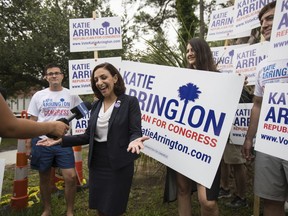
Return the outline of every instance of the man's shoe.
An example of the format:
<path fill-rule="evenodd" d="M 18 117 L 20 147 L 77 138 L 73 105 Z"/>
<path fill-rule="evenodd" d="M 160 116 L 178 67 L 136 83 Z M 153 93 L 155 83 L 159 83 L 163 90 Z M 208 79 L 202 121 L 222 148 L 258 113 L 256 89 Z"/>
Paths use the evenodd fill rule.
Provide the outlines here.
<path fill-rule="evenodd" d="M 226 206 L 233 208 L 235 208 L 248 207 L 248 204 L 246 199 L 245 198 L 243 199 L 238 196 L 235 196 L 235 197 L 231 202 L 226 204 Z"/>
<path fill-rule="evenodd" d="M 222 198 L 227 198 L 231 197 L 231 194 L 229 189 L 227 190 L 225 190 L 225 189 L 221 187 L 219 193 L 218 197 L 219 199 Z"/>

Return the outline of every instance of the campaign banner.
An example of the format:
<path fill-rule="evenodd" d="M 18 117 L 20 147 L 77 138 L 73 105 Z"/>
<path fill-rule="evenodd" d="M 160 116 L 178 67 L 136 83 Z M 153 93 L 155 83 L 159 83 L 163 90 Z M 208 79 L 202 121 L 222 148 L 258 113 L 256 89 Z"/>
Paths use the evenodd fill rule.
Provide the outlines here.
<path fill-rule="evenodd" d="M 70 52 L 96 51 L 103 50 L 107 50 L 122 49 L 122 40 L 121 21 L 121 17 L 105 17 L 103 18 L 86 18 L 70 19 L 69 22 L 70 47 Z"/>
<path fill-rule="evenodd" d="M 212 11 L 211 15 L 210 16 L 210 22 L 208 28 L 207 36 L 206 41 L 213 41 L 229 39 L 245 37 L 250 35 L 251 31 L 251 29 L 235 34 L 233 26 L 234 26 L 234 7 L 232 6 L 230 7 L 224 8 L 217 10 Z"/>
<path fill-rule="evenodd" d="M 0 202 L 1 200 L 2 192 L 2 188 L 4 176 L 5 166 L 5 159 L 0 159 Z"/>
<path fill-rule="evenodd" d="M 248 0 L 235 0 L 234 7 L 235 7 L 234 16 L 234 32 L 237 33 L 253 29 L 260 26 L 260 21 L 259 23 L 258 15 L 261 9 L 267 4 L 276 0 L 264 0 L 266 1 L 260 0 L 252 0 L 254 1 Z"/>
<path fill-rule="evenodd" d="M 246 85 L 255 85 L 255 80 L 257 72 L 257 65 L 267 57 L 268 50 L 269 46 L 269 42 L 261 42 L 256 44 L 255 44 L 238 48 L 239 49 L 235 49 L 235 53 L 233 59 L 233 68 L 234 72 L 238 74 L 242 74 L 243 76 L 247 77 L 248 84 Z"/>
<path fill-rule="evenodd" d="M 91 86 L 91 74 L 96 65 L 106 62 L 113 64 L 116 67 L 120 68 L 121 58 L 122 57 L 111 57 L 109 58 L 88 59 L 74 60 L 69 60 L 69 87 L 71 94 L 76 95 L 80 95 L 93 94 L 93 92 Z"/>
<path fill-rule="evenodd" d="M 271 35 L 269 53 L 268 58 L 272 60 L 281 59 L 288 59 L 288 54 L 287 50 L 288 42 L 288 0 L 283 0 L 281 1 L 277 1 L 274 16 L 272 31 Z M 278 54 L 281 53 L 281 55 Z"/>
<path fill-rule="evenodd" d="M 150 136 L 149 140 L 145 141 L 143 153 L 153 158 L 201 184 L 206 187 L 210 188 L 220 163 L 238 104 L 244 81 L 244 77 L 239 75 L 195 70 L 190 69 L 148 64 L 136 62 L 122 61 L 121 71 L 127 90 L 127 94 L 138 98 L 142 116 L 142 131 L 144 136 Z"/>
<path fill-rule="evenodd" d="M 265 85 L 265 90 L 262 103 L 260 116 L 257 133 L 256 137 L 255 150 L 277 157 L 286 160 L 288 159 L 288 110 L 287 106 L 288 102 L 288 83 L 270 83 Z"/>
<path fill-rule="evenodd" d="M 251 108 L 252 110 L 253 103 L 240 103 L 238 106 L 233 122 L 230 133 L 230 141 L 232 144 L 243 145 L 250 122 Z"/>
<path fill-rule="evenodd" d="M 235 52 L 234 50 L 240 47 L 247 46 L 250 44 L 241 44 L 239 45 L 224 46 L 216 47 L 211 47 L 212 54 L 215 62 L 219 71 L 225 73 L 232 73 L 233 71 L 233 57 Z"/>

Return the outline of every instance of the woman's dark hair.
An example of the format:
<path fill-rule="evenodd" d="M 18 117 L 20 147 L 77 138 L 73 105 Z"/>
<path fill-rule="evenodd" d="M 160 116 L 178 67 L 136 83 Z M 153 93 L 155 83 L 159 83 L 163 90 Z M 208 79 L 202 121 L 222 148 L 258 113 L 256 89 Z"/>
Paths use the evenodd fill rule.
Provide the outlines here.
<path fill-rule="evenodd" d="M 100 68 L 104 68 L 104 69 L 108 70 L 113 77 L 116 75 L 117 75 L 117 81 L 114 86 L 114 92 L 116 96 L 118 96 L 125 93 L 126 89 L 123 78 L 122 77 L 118 70 L 111 64 L 109 63 L 104 63 L 97 65 L 93 70 L 93 71 L 91 75 L 91 86 L 95 96 L 99 99 L 103 99 L 104 97 L 101 93 L 96 86 L 96 82 L 94 79 L 94 75 L 96 70 Z"/>
<path fill-rule="evenodd" d="M 263 7 L 260 11 L 258 15 L 259 20 L 261 21 L 262 16 L 268 11 L 276 7 L 276 1 L 269 3 Z"/>
<path fill-rule="evenodd" d="M 198 38 L 193 38 L 188 41 L 188 42 L 191 46 L 192 47 L 196 57 L 196 65 L 195 65 L 197 70 L 216 71 L 218 71 L 210 48 L 208 44 L 205 40 Z M 188 64 L 188 68 L 194 69 L 194 67 L 192 65 Z"/>

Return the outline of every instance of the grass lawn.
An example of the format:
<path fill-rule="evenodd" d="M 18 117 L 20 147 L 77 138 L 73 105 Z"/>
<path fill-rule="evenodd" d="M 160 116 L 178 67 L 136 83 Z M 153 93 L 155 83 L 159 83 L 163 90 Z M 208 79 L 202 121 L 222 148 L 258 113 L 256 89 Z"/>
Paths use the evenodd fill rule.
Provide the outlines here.
<path fill-rule="evenodd" d="M 163 197 L 165 181 L 166 167 L 160 163 L 143 155 L 137 162 L 135 166 L 135 173 L 129 200 L 127 212 L 124 216 L 177 216 L 177 202 L 163 203 Z M 9 206 L 9 200 L 12 196 L 14 176 L 14 166 L 7 166 L 5 170 L 1 202 L 8 201 L 7 203 L 3 203 L 0 206 L 0 215 L 11 216 L 17 215 L 34 216 L 42 215 L 42 206 L 39 200 L 38 173 L 29 169 L 28 182 L 29 180 L 29 189 L 32 190 L 29 200 L 31 206 L 21 211 L 12 211 Z M 254 196 L 252 192 L 252 182 L 253 170 L 251 165 L 248 165 L 248 185 L 247 198 L 249 206 L 245 208 L 236 209 L 232 209 L 225 206 L 225 202 L 231 201 L 228 199 L 220 199 L 219 202 L 220 216 L 249 216 L 253 215 L 253 206 Z M 95 210 L 88 210 L 88 189 L 79 187 L 79 189 L 76 195 L 75 206 L 75 216 L 83 216 L 96 215 Z M 58 216 L 65 215 L 65 204 L 62 192 L 52 196 L 52 201 L 53 215 Z M 200 210 L 196 192 L 192 196 L 192 206 L 193 216 L 200 216 Z M 88 180 L 87 167 L 86 163 L 87 155 L 87 148 L 83 148 L 82 152 L 83 156 L 83 172 L 84 178 Z M 231 177 L 231 187 L 233 188 L 233 181 Z"/>

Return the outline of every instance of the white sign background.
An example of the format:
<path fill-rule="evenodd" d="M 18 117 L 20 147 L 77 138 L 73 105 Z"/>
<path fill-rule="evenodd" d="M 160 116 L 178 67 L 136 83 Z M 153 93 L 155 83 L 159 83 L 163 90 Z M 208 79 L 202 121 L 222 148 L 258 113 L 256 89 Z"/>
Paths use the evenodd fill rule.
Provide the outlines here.
<path fill-rule="evenodd" d="M 70 19 L 69 22 L 70 46 L 70 51 L 73 52 L 92 51 L 122 49 L 122 38 L 121 21 L 121 17 L 105 17 L 103 18 L 95 18 L 97 19 L 90 18 L 86 18 Z"/>
<path fill-rule="evenodd" d="M 255 80 L 257 72 L 257 65 L 263 60 L 268 57 L 266 56 L 269 46 L 269 42 L 262 42 L 260 43 L 259 43 L 247 46 L 241 47 L 235 50 L 233 58 L 233 69 L 235 73 L 241 74 L 247 77 L 248 84 L 246 85 L 255 85 Z"/>
<path fill-rule="evenodd" d="M 250 44 L 242 44 L 238 45 L 225 46 L 215 47 L 211 47 L 211 49 L 215 63 L 217 64 L 217 69 L 221 72 L 230 73 L 234 72 L 233 67 L 233 58 L 235 53 L 235 49 L 245 46 L 247 46 Z"/>
<path fill-rule="evenodd" d="M 274 17 L 272 31 L 271 36 L 269 53 L 268 58 L 272 60 L 279 59 L 288 59 L 288 54 L 287 50 L 288 40 L 288 0 L 281 0 L 283 1 L 278 0 L 276 4 L 275 12 Z"/>
<path fill-rule="evenodd" d="M 244 77 L 239 75 L 210 72 L 156 65 L 125 61 L 122 61 L 121 73 L 127 88 L 126 94 L 134 95 L 138 98 L 142 114 L 142 127 L 143 135 L 147 135 L 151 137 L 145 144 L 144 153 L 201 184 L 206 187 L 210 188 L 213 181 L 221 159 L 231 127 L 238 104 L 244 81 Z M 199 98 L 195 98 L 195 101 L 188 101 L 187 106 L 184 106 L 184 100 L 180 100 L 178 91 L 181 87 L 185 87 L 189 84 L 197 85 L 199 92 Z M 225 116 L 220 133 L 216 136 L 214 131 L 210 126 L 208 130 L 203 129 L 207 125 L 207 117 L 209 112 L 213 116 L 213 112 L 218 120 L 223 113 Z M 188 119 L 198 124 L 199 123 L 198 127 L 189 126 Z M 186 130 L 183 136 L 174 131 L 174 129 Z M 194 94 L 189 91 L 188 96 Z M 192 110 L 197 110 L 191 115 Z M 212 148 L 213 144 L 213 138 L 215 146 Z"/>
<path fill-rule="evenodd" d="M 250 120 L 251 109 L 253 105 L 253 103 L 240 103 L 238 106 L 237 110 L 230 133 L 230 139 L 232 144 L 243 145 L 248 128 Z"/>
<path fill-rule="evenodd" d="M 261 0 L 255 0 L 251 1 L 245 0 L 235 0 L 234 7 L 235 5 L 234 18 L 234 33 L 238 33 L 252 29 L 260 26 L 260 23 L 258 17 L 259 12 L 263 6 L 264 7 L 267 4 L 274 1 L 275 0 L 269 0 L 265 1 Z"/>
<path fill-rule="evenodd" d="M 255 150 L 286 160 L 288 159 L 288 127 L 287 122 L 285 123 L 286 118 L 286 122 L 288 118 L 288 111 L 287 107 L 288 99 L 288 83 L 270 83 L 265 85 L 265 91 L 263 97 L 260 116 L 257 133 L 256 137 Z M 271 117 L 270 109 L 274 109 L 275 116 L 277 120 L 281 112 L 283 116 L 279 122 L 279 123 L 272 121 L 270 117 L 266 122 L 265 119 L 269 112 Z M 269 99 L 272 93 L 274 99 Z"/>
<path fill-rule="evenodd" d="M 217 10 L 212 11 L 210 18 L 210 20 L 206 41 L 213 41 L 229 39 L 245 37 L 250 35 L 251 31 L 251 29 L 247 29 L 246 31 L 235 33 L 234 26 L 234 13 L 235 11 L 233 6 L 225 8 L 224 8 Z"/>

